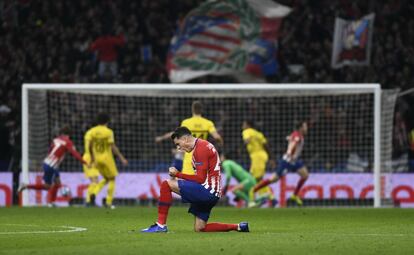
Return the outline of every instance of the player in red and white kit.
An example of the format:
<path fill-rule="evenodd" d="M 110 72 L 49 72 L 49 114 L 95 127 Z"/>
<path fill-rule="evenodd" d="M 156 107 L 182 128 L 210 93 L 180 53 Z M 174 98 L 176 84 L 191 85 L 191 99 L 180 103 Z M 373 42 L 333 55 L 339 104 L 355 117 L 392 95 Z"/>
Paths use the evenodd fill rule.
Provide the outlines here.
<path fill-rule="evenodd" d="M 184 203 L 191 203 L 188 212 L 195 216 L 194 230 L 197 232 L 223 232 L 232 231 L 249 232 L 248 223 L 244 222 L 237 224 L 215 223 L 207 223 L 212 209 L 215 206 L 221 195 L 221 166 L 218 152 L 212 144 L 205 140 L 193 137 L 190 130 L 185 127 L 178 127 L 171 136 L 171 137 L 178 150 L 182 150 L 186 152 L 193 152 L 192 163 L 196 175 L 190 175 L 181 173 L 174 167 L 169 167 L 169 174 L 172 178 L 164 181 L 161 185 L 159 202 L 158 207 L 158 219 L 156 223 L 147 228 L 142 230 L 142 232 L 150 233 L 163 232 L 168 232 L 166 223 L 169 209 L 172 202 L 172 192 L 180 195 Z"/>
<path fill-rule="evenodd" d="M 301 177 L 298 182 L 294 192 L 291 197 L 298 205 L 302 205 L 303 203 L 299 195 L 300 190 L 308 178 L 309 174 L 307 168 L 303 162 L 300 158 L 304 145 L 304 136 L 307 134 L 308 128 L 307 122 L 301 122 L 297 128 L 297 130 L 293 131 L 290 136 L 287 137 L 288 143 L 288 147 L 286 152 L 283 156 L 278 162 L 278 165 L 275 173 L 269 179 L 265 179 L 260 182 L 254 187 L 254 192 L 272 183 L 276 182 L 289 171 L 296 171 Z"/>
<path fill-rule="evenodd" d="M 57 192 L 61 185 L 60 176 L 58 168 L 60 164 L 63 160 L 67 152 L 68 152 L 83 164 L 87 165 L 87 163 L 82 159 L 81 155 L 77 151 L 73 143 L 70 138 L 71 130 L 67 125 L 60 130 L 60 135 L 53 139 L 47 157 L 44 159 L 43 164 L 44 175 L 43 177 L 44 183 L 40 184 L 21 184 L 18 191 L 19 193 L 25 189 L 48 190 L 47 201 L 49 206 L 53 206 L 57 196 Z"/>

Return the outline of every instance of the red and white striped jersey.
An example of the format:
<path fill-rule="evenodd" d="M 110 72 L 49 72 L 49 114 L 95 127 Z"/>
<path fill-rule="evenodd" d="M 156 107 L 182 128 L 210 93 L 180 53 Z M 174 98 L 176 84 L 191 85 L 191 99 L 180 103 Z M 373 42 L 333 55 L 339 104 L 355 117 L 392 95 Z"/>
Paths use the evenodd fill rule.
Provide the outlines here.
<path fill-rule="evenodd" d="M 54 138 L 50 146 L 50 148 L 47 156 L 44 160 L 44 163 L 52 167 L 53 168 L 58 168 L 58 167 L 63 160 L 65 156 L 66 152 L 70 152 L 75 158 L 81 162 L 81 163 L 86 164 L 86 162 L 82 159 L 81 155 L 77 152 L 75 147 L 69 137 L 69 136 L 65 135 L 61 135 L 55 138 Z"/>
<path fill-rule="evenodd" d="M 195 145 L 193 152 L 192 163 L 195 170 L 195 175 L 190 175 L 179 173 L 177 175 L 178 178 L 180 178 L 191 181 L 194 181 L 200 184 L 205 188 L 209 190 L 211 194 L 213 194 L 218 197 L 222 196 L 221 195 L 221 167 L 219 155 L 213 144 L 212 144 L 205 140 L 197 139 Z"/>
<path fill-rule="evenodd" d="M 293 142 L 297 144 L 296 145 L 291 153 L 290 158 L 291 161 L 296 161 L 301 155 L 304 145 L 304 138 L 302 134 L 299 131 L 295 130 L 288 137 L 288 145 Z M 285 157 L 288 156 L 286 151 L 285 156 Z"/>

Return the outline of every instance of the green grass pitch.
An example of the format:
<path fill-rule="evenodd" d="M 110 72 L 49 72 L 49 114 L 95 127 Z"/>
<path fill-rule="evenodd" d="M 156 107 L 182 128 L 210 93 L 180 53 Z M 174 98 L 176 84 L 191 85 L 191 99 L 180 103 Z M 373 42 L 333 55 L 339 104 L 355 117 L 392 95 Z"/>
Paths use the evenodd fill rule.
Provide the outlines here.
<path fill-rule="evenodd" d="M 137 207 L 120 207 L 114 210 L 98 208 L 0 208 L 0 254 L 152 254 L 164 254 L 168 255 L 185 254 L 239 254 L 364 254 L 414 254 L 414 209 L 334 209 L 330 208 L 260 209 L 214 208 L 210 221 L 236 223 L 246 219 L 250 224 L 250 233 L 231 232 L 227 233 L 193 233 L 193 216 L 187 213 L 185 207 L 171 207 L 168 223 L 170 234 L 143 234 L 138 231 L 152 224 L 156 218 L 157 208 Z M 70 230 L 61 226 L 81 227 L 88 229 L 81 232 L 52 232 Z"/>

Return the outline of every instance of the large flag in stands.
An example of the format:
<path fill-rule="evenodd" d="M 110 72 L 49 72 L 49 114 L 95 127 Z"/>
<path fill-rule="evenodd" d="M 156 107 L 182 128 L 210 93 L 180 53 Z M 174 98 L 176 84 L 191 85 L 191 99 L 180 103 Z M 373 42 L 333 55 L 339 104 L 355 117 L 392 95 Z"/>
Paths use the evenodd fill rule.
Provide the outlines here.
<path fill-rule="evenodd" d="M 214 0 L 205 2 L 193 10 L 182 20 L 170 46 L 167 63 L 170 80 L 175 83 L 182 83 L 191 79 L 211 74 L 216 75 L 234 75 L 238 77 L 246 77 L 245 74 L 250 74 L 254 77 L 261 77 L 277 73 L 277 62 L 276 58 L 278 33 L 282 18 L 289 14 L 290 8 L 269 0 Z"/>
<path fill-rule="evenodd" d="M 331 63 L 332 68 L 340 68 L 346 65 L 369 65 L 370 61 L 373 30 L 375 14 L 369 14 L 357 20 L 345 20 L 340 18 L 336 18 L 335 23 L 335 28 L 333 48 Z"/>

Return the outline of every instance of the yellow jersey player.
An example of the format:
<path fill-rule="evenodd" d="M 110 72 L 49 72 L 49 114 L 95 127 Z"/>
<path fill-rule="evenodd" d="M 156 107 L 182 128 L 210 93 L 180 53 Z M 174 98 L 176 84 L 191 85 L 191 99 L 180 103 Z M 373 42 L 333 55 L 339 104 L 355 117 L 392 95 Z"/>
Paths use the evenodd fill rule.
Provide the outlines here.
<path fill-rule="evenodd" d="M 86 178 L 89 179 L 90 182 L 88 186 L 86 200 L 86 205 L 90 207 L 90 198 L 93 193 L 94 190 L 99 181 L 99 172 L 97 168 L 93 165 L 90 166 L 92 167 L 84 166 L 83 165 L 83 170 Z M 89 149 L 91 137 L 93 127 L 89 129 L 88 129 L 84 136 L 84 153 L 82 158 L 89 164 L 91 163 L 91 157 Z"/>
<path fill-rule="evenodd" d="M 250 164 L 250 172 L 257 182 L 261 181 L 265 173 L 267 162 L 268 162 L 270 153 L 266 138 L 263 133 L 253 128 L 253 125 L 251 121 L 245 120 L 242 125 L 242 137 L 247 149 L 251 161 Z M 272 193 L 269 187 L 265 187 L 264 189 L 259 190 L 259 194 L 263 196 L 267 196 L 272 200 L 270 201 L 275 201 Z M 254 195 L 251 191 L 250 197 L 250 201 L 254 201 Z M 272 169 L 275 165 L 274 160 L 270 161 Z M 253 203 L 248 206 L 251 207 L 256 206 Z"/>
<path fill-rule="evenodd" d="M 115 207 L 112 204 L 115 187 L 115 178 L 118 174 L 118 172 L 113 154 L 115 154 L 120 160 L 125 167 L 128 163 L 128 162 L 115 144 L 114 133 L 108 126 L 110 119 L 108 115 L 104 113 L 98 114 L 97 125 L 89 130 L 90 133 L 87 138 L 86 142 L 89 143 L 89 150 L 91 158 L 91 162 L 103 177 L 103 178 L 95 187 L 90 198 L 90 203 L 94 206 L 96 196 L 105 185 L 108 184 L 106 202 L 105 206 L 112 209 Z"/>
<path fill-rule="evenodd" d="M 198 101 L 194 101 L 192 104 L 192 117 L 186 119 L 181 122 L 181 127 L 187 127 L 192 133 L 193 137 L 204 139 L 202 140 L 207 140 L 209 134 L 217 141 L 219 145 L 223 145 L 223 140 L 220 134 L 216 130 L 214 123 L 210 120 L 202 116 L 202 104 Z M 182 167 L 182 173 L 187 174 L 194 174 L 194 170 L 192 164 L 192 152 L 185 152 L 184 155 Z M 156 137 L 155 141 L 159 142 L 170 138 L 173 132 L 169 132 L 161 136 Z M 176 158 L 180 158 L 178 155 Z M 182 152 L 176 152 L 179 153 L 184 153 Z"/>

